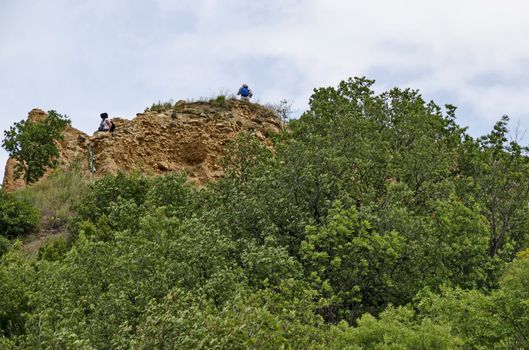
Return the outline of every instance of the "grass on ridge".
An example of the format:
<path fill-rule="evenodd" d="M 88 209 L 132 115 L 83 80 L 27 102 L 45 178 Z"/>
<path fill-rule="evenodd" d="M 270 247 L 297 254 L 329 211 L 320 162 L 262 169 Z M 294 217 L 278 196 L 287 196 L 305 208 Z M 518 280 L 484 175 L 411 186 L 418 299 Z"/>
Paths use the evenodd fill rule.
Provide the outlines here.
<path fill-rule="evenodd" d="M 90 181 L 77 169 L 65 171 L 57 169 L 46 179 L 38 183 L 16 192 L 16 196 L 26 200 L 41 212 L 41 228 L 44 233 L 49 232 L 56 232 L 63 231 L 70 217 L 74 216 L 73 205 L 87 192 Z"/>

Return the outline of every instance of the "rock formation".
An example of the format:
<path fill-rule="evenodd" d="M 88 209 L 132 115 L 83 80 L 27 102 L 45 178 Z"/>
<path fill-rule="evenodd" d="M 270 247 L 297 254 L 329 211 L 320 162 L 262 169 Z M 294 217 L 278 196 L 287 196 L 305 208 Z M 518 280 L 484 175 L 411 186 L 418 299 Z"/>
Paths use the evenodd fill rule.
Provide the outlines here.
<path fill-rule="evenodd" d="M 223 156 L 226 144 L 240 132 L 252 132 L 262 141 L 269 145 L 268 134 L 279 132 L 282 124 L 272 111 L 259 105 L 235 100 L 228 100 L 221 104 L 199 102 L 187 103 L 181 100 L 175 104 L 174 108 L 159 112 L 150 112 L 140 113 L 132 120 L 113 118 L 116 128 L 114 133 L 100 133 L 90 136 L 72 127 L 68 127 L 64 132 L 64 140 L 57 144 L 60 152 L 59 167 L 67 169 L 77 165 L 85 172 L 98 176 L 111 173 L 137 171 L 149 174 L 160 174 L 173 171 L 184 171 L 190 179 L 200 185 L 223 174 L 218 162 Z M 3 183 L 4 190 L 11 191 L 24 187 L 23 181 L 14 179 L 14 168 L 17 162 L 10 158 L 7 163 Z M 30 121 L 45 117 L 45 111 L 34 109 L 29 114 Z"/>

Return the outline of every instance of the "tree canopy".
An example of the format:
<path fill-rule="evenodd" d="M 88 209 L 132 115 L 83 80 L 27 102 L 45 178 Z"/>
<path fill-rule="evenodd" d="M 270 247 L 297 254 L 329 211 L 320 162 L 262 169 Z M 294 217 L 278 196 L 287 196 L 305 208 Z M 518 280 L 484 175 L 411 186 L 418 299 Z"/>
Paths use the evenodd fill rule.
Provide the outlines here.
<path fill-rule="evenodd" d="M 66 126 L 70 124 L 69 119 L 65 116 L 59 114 L 55 111 L 51 110 L 43 120 L 39 120 L 33 121 L 28 119 L 17 122 L 8 130 L 4 131 L 4 138 L 2 142 L 2 147 L 9 152 L 10 157 L 17 160 L 15 172 L 15 177 L 18 178 L 22 177 L 26 184 L 35 182 L 41 178 L 48 168 L 52 168 L 56 166 L 56 159 L 59 155 L 55 142 L 62 139 L 62 132 Z"/>
<path fill-rule="evenodd" d="M 119 174 L 94 181 L 75 206 L 75 214 L 70 218 L 68 241 L 48 241 L 34 261 L 25 257 L 17 242 L 0 259 L 0 295 L 8 296 L 0 299 L 0 345 L 8 349 L 68 348 L 83 349 L 193 349 L 522 349 L 528 347 L 529 297 L 527 286 L 529 279 L 529 174 L 527 149 L 508 137 L 508 117 L 503 117 L 489 134 L 475 139 L 456 123 L 456 108 L 425 101 L 418 91 L 398 88 L 376 94 L 371 79 L 353 78 L 331 87 L 314 90 L 308 111 L 273 138 L 273 152 L 250 134 L 242 134 L 227 147 L 222 178 L 201 188 L 193 187 L 181 173 L 149 178 L 138 174 Z"/>

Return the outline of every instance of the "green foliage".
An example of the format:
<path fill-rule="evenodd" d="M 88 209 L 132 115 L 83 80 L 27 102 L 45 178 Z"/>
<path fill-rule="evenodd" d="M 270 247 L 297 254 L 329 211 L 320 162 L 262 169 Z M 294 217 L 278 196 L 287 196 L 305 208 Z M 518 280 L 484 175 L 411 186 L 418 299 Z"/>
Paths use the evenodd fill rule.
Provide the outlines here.
<path fill-rule="evenodd" d="M 173 287 L 191 291 L 205 286 L 210 278 L 227 270 L 232 263 L 227 257 L 233 249 L 233 244 L 218 233 L 207 229 L 194 220 L 181 223 L 177 220 L 160 217 L 145 217 L 138 231 L 131 234 L 118 234 L 110 241 L 94 241 L 83 235 L 79 237 L 71 251 L 67 253 L 59 269 L 56 263 L 41 261 L 37 285 L 29 298 L 37 308 L 28 326 L 35 337 L 28 340 L 50 345 L 57 341 L 54 332 L 73 332 L 97 348 L 102 348 L 115 342 L 121 328 L 128 324 L 134 327 L 149 302 L 163 298 Z M 219 297 L 227 289 L 225 287 L 212 290 L 212 298 Z M 39 285 L 48 286 L 42 290 Z M 110 316 L 114 321 L 108 322 Z"/>
<path fill-rule="evenodd" d="M 322 309 L 322 313 L 327 320 L 335 322 L 343 319 L 353 322 L 357 317 L 366 312 L 378 313 L 389 303 L 394 302 L 394 296 L 398 294 L 398 284 L 394 274 L 400 262 L 403 251 L 405 247 L 403 237 L 394 232 L 383 235 L 373 230 L 369 222 L 360 219 L 354 208 L 343 210 L 338 207 L 330 212 L 327 223 L 320 228 L 308 226 L 306 240 L 302 242 L 301 251 L 307 274 L 324 297 L 329 298 L 329 304 Z"/>
<path fill-rule="evenodd" d="M 455 123 L 455 107 L 448 105 L 445 109 L 424 100 L 417 91 L 396 89 L 378 94 L 372 90 L 373 81 L 355 77 L 336 86 L 314 90 L 309 109 L 300 119 L 289 121 L 289 129 L 274 138 L 273 151 L 250 134 L 242 134 L 226 147 L 223 178 L 199 188 L 188 183 L 182 173 L 150 178 L 135 174 L 107 176 L 85 187 L 75 178 L 60 180 L 61 172 L 49 178 L 73 193 L 71 203 L 65 196 L 51 193 L 47 200 L 45 182 L 16 195 L 61 212 L 59 201 L 65 200 L 64 217 L 73 217 L 69 228 L 74 238 L 50 240 L 41 248 L 37 262 L 22 257 L 17 244 L 2 256 L 0 270 L 0 308 L 1 346 L 8 348 L 143 349 L 163 348 L 274 349 L 521 349 L 527 347 L 529 255 L 528 150 L 514 142 L 507 143 L 507 118 L 502 119 L 490 134 L 475 140 Z"/>
<path fill-rule="evenodd" d="M 260 245 L 253 241 L 247 241 L 243 240 L 241 246 L 241 265 L 246 275 L 249 285 L 259 288 L 269 286 L 278 286 L 283 280 L 290 279 L 297 279 L 302 277 L 302 266 L 297 260 L 289 255 L 285 248 L 279 247 L 273 242 L 267 240 L 264 245 Z"/>
<path fill-rule="evenodd" d="M 493 344 L 498 344 L 504 336 L 501 329 L 501 323 L 494 311 L 494 301 L 489 297 L 475 290 L 466 291 L 461 289 L 455 289 L 443 288 L 441 293 L 437 294 L 425 291 L 420 294 L 420 300 L 417 304 L 422 318 L 432 320 L 438 324 L 451 326 L 454 333 L 463 340 L 462 349 L 487 349 L 498 348 Z"/>
<path fill-rule="evenodd" d="M 505 348 L 522 348 L 528 344 L 529 340 L 529 330 L 526 325 L 529 324 L 529 292 L 527 288 L 527 284 L 529 280 L 529 259 L 516 259 L 507 270 L 500 283 L 500 288 L 493 296 L 494 303 L 503 323 L 503 329 L 507 334 L 506 340 L 504 340 Z"/>
<path fill-rule="evenodd" d="M 38 255 L 38 260 L 59 261 L 63 259 L 68 249 L 68 245 L 66 239 L 60 235 L 59 237 L 49 238 L 46 241 L 44 245 L 39 248 Z"/>
<path fill-rule="evenodd" d="M 103 239 L 110 239 L 113 230 L 137 230 L 142 217 L 158 212 L 162 212 L 168 217 L 183 219 L 192 216 L 196 209 L 194 190 L 183 174 L 170 174 L 150 179 L 137 174 L 127 175 L 121 173 L 116 176 L 107 176 L 92 183 L 86 195 L 74 206 L 78 213 L 71 228 L 75 232 L 79 232 L 87 222 L 97 225 L 99 231 L 96 235 Z"/>
<path fill-rule="evenodd" d="M 317 318 L 305 321 L 298 317 L 296 309 L 301 298 L 306 297 L 305 293 L 298 295 L 283 292 L 277 299 L 270 299 L 270 292 L 251 294 L 243 290 L 234 295 L 230 302 L 219 308 L 206 300 L 175 290 L 159 304 L 152 305 L 148 310 L 146 320 L 140 327 L 138 340 L 134 341 L 132 347 L 141 349 L 154 348 L 188 349 L 195 348 L 244 349 L 278 349 L 282 348 L 299 349 L 326 349 L 321 330 L 314 326 L 318 324 Z M 279 302 L 286 307 L 278 312 L 274 310 Z"/>
<path fill-rule="evenodd" d="M 174 173 L 152 179 L 149 189 L 145 197 L 144 207 L 148 210 L 163 210 L 167 216 L 180 218 L 189 217 L 194 211 L 195 203 L 194 190 L 192 186 L 187 180 L 185 174 L 178 174 Z"/>
<path fill-rule="evenodd" d="M 449 289 L 445 287 L 440 294 L 426 292 L 421 294 L 418 306 L 422 319 L 430 319 L 439 324 L 444 324 L 450 326 L 454 332 L 463 340 L 463 349 L 523 349 L 528 345 L 529 333 L 526 326 L 529 321 L 529 293 L 527 289 L 527 283 L 529 276 L 529 261 L 525 259 L 516 259 L 508 268 L 502 278 L 498 289 L 489 294 L 484 294 L 474 290 Z"/>
<path fill-rule="evenodd" d="M 414 312 L 409 308 L 389 308 L 381 314 L 379 321 L 370 315 L 364 315 L 358 322 L 358 327 L 353 330 L 349 336 L 352 342 L 358 344 L 359 348 L 365 349 L 459 349 L 461 344 L 461 340 L 451 334 L 449 327 L 442 325 L 435 324 L 429 320 L 424 320 L 419 322 L 414 319 Z"/>
<path fill-rule="evenodd" d="M 59 169 L 54 170 L 45 180 L 17 192 L 16 197 L 24 199 L 40 211 L 42 229 L 49 231 L 63 231 L 69 220 L 75 216 L 74 206 L 88 191 L 89 181 L 82 174 L 79 169 L 75 168 L 66 171 Z"/>
<path fill-rule="evenodd" d="M 459 201 L 453 198 L 446 201 L 438 201 L 433 204 L 435 215 L 432 222 L 433 228 L 430 235 L 424 243 L 429 251 L 435 252 L 440 258 L 433 262 L 438 266 L 431 266 L 429 271 L 436 271 L 433 283 L 428 283 L 432 285 L 451 284 L 465 288 L 477 288 L 481 289 L 487 287 L 491 273 L 496 274 L 503 268 L 501 260 L 492 258 L 486 254 L 489 240 L 490 233 L 487 220 L 480 214 L 479 207 L 469 208 Z"/>
<path fill-rule="evenodd" d="M 220 94 L 222 95 L 219 95 L 215 98 L 211 100 L 210 101 L 211 105 L 222 108 L 226 107 L 228 105 L 228 101 L 226 97 L 227 96 Z"/>
<path fill-rule="evenodd" d="M 74 226 L 80 222 L 87 220 L 93 223 L 97 223 L 105 217 L 110 228 L 121 230 L 129 228 L 136 228 L 139 223 L 140 217 L 139 213 L 150 185 L 148 179 L 139 175 L 128 176 L 122 173 L 115 176 L 107 176 L 91 184 L 90 189 L 86 195 L 74 208 L 78 213 Z"/>
<path fill-rule="evenodd" d="M 235 330 L 237 348 L 255 347 L 260 348 L 292 348 L 296 349 L 309 348 L 323 349 L 328 347 L 321 326 L 321 319 L 311 312 L 313 305 L 309 302 L 313 296 L 311 291 L 303 283 L 299 283 L 292 280 L 286 280 L 275 292 L 269 289 L 239 299 L 239 296 L 221 311 L 221 323 L 229 325 L 226 321 L 222 322 L 222 318 L 238 320 L 232 324 L 241 324 L 246 326 L 239 331 Z M 233 341 L 228 336 L 227 341 Z"/>
<path fill-rule="evenodd" d="M 275 214 L 269 210 L 269 205 L 273 203 L 274 197 L 268 197 L 268 201 L 263 201 L 263 189 L 254 183 L 255 176 L 264 174 L 271 175 L 273 161 L 272 152 L 261 143 L 253 135 L 241 133 L 236 140 L 228 145 L 223 165 L 227 176 L 217 183 L 211 185 L 209 189 L 200 193 L 200 202 L 202 206 L 204 220 L 224 231 L 229 233 L 236 239 L 243 238 L 256 241 L 260 244 L 264 243 L 267 237 L 271 235 L 283 246 L 282 238 L 277 236 L 276 228 L 270 217 Z"/>
<path fill-rule="evenodd" d="M 9 239 L 5 237 L 0 235 L 0 258 L 5 254 L 11 249 L 11 243 Z"/>
<path fill-rule="evenodd" d="M 27 202 L 28 201 L 18 199 L 13 195 L 0 191 L 0 235 L 8 238 L 12 238 L 33 232 L 39 227 L 39 218 L 38 211 Z"/>
<path fill-rule="evenodd" d="M 41 178 L 48 168 L 52 168 L 56 166 L 56 159 L 59 155 L 55 142 L 62 139 L 62 132 L 70 123 L 68 117 L 51 110 L 43 121 L 37 121 L 23 120 L 14 124 L 9 130 L 4 131 L 4 139 L 1 146 L 8 152 L 10 156 L 18 161 L 15 171 L 15 177 L 19 178 L 22 177 L 26 184 L 35 182 Z"/>
<path fill-rule="evenodd" d="M 468 142 L 463 150 L 464 160 L 463 168 L 465 174 L 470 178 L 469 185 L 473 195 L 481 205 L 483 215 L 488 219 L 490 227 L 490 237 L 488 245 L 488 254 L 492 257 L 498 255 L 507 261 L 513 259 L 516 252 L 528 246 L 529 240 L 527 233 L 529 226 L 529 208 L 527 204 L 529 200 L 529 160 L 527 156 L 529 148 L 521 146 L 514 141 L 507 143 L 507 127 L 508 117 L 504 116 L 495 126 L 491 133 L 480 138 L 475 142 Z"/>
<path fill-rule="evenodd" d="M 164 112 L 168 110 L 172 109 L 174 104 L 172 100 L 171 100 L 164 102 L 158 101 L 157 103 L 153 103 L 150 107 L 146 107 L 144 111 L 145 112 Z"/>
<path fill-rule="evenodd" d="M 25 322 L 26 314 L 29 310 L 28 297 L 28 292 L 31 287 L 35 271 L 30 264 L 20 253 L 20 245 L 18 242 L 13 249 L 0 258 L 0 294 L 2 297 L 0 299 L 0 336 L 15 337 L 23 334 L 25 330 Z"/>

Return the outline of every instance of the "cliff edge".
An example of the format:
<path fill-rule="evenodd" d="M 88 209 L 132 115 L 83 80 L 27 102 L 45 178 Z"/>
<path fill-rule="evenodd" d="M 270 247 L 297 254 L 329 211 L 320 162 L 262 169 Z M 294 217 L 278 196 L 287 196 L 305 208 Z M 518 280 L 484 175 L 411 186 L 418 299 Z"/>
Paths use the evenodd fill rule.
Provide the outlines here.
<path fill-rule="evenodd" d="M 199 184 L 205 183 L 222 175 L 222 170 L 218 163 L 224 154 L 226 144 L 240 132 L 252 132 L 265 144 L 270 145 L 268 135 L 279 132 L 281 128 L 281 121 L 272 111 L 260 105 L 236 100 L 226 100 L 221 104 L 210 102 L 199 102 L 187 103 L 179 100 L 172 108 L 161 111 L 153 111 L 137 114 L 136 118 L 129 120 L 117 117 L 112 117 L 117 129 L 112 134 L 98 132 L 90 136 L 70 126 L 63 132 L 64 140 L 57 144 L 60 152 L 59 167 L 67 169 L 77 165 L 85 172 L 98 176 L 117 173 L 119 171 L 129 172 L 136 171 L 155 175 L 167 172 L 180 171 L 185 172 L 191 180 Z M 2 188 L 7 191 L 13 191 L 24 187 L 24 182 L 14 177 L 15 160 L 9 159 L 6 165 Z M 31 120 L 37 120 L 46 116 L 44 111 L 34 108 L 27 117 Z"/>

